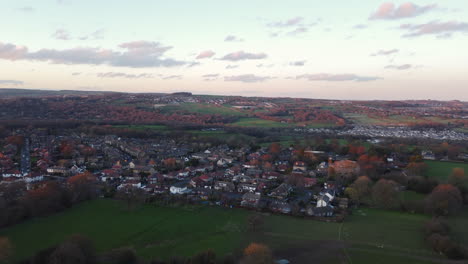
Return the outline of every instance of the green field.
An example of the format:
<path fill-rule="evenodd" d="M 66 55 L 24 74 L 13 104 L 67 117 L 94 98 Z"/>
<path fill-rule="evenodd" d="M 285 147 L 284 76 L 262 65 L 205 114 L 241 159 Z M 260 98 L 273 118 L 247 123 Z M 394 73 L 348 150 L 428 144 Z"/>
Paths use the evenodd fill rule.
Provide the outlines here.
<path fill-rule="evenodd" d="M 175 105 L 167 105 L 159 108 L 161 112 L 166 113 L 171 113 L 179 111 L 203 114 L 216 114 L 228 116 L 245 116 L 246 114 L 236 109 L 224 106 L 218 106 L 210 104 L 186 103 Z"/>
<path fill-rule="evenodd" d="M 428 177 L 436 179 L 442 182 L 446 182 L 452 171 L 452 169 L 457 167 L 464 168 L 465 172 L 465 174 L 468 173 L 468 163 L 448 162 L 442 161 L 438 161 L 426 160 L 428 161 L 424 161 L 428 166 L 427 175 Z"/>
<path fill-rule="evenodd" d="M 241 118 L 236 122 L 235 122 L 230 125 L 245 127 L 262 127 L 266 128 L 281 127 L 289 127 L 292 125 L 290 124 L 277 122 L 269 120 L 266 120 L 258 118 Z"/>
<path fill-rule="evenodd" d="M 468 224 L 467 226 L 468 220 L 468 208 L 465 207 L 463 211 L 459 214 L 454 216 L 452 216 L 448 219 L 448 223 L 450 227 L 451 233 L 451 235 L 461 242 L 465 244 L 468 244 Z"/>
<path fill-rule="evenodd" d="M 399 195 L 399 199 L 402 201 L 419 201 L 424 200 L 424 199 L 426 196 L 424 194 L 413 191 L 411 191 L 405 190 L 407 191 L 402 191 L 398 193 Z"/>
<path fill-rule="evenodd" d="M 227 209 L 211 207 L 180 207 L 174 208 L 146 205 L 134 211 L 126 211 L 120 202 L 111 200 L 97 200 L 84 203 L 66 211 L 49 217 L 33 219 L 0 231 L 0 235 L 9 237 L 15 246 L 14 259 L 19 260 L 41 249 L 58 243 L 71 234 L 80 233 L 91 238 L 100 252 L 118 247 L 127 246 L 133 247 L 139 255 L 148 258 L 168 258 L 175 255 L 192 255 L 200 251 L 211 248 L 221 255 L 237 251 L 253 241 L 266 243 L 273 249 L 277 257 L 284 257 L 304 264 L 309 259 L 315 259 L 320 263 L 342 263 L 342 259 L 347 259 L 348 263 L 373 263 L 379 259 L 388 260 L 380 263 L 393 263 L 389 260 L 398 260 L 402 263 L 432 263 L 429 259 L 438 259 L 424 244 L 421 228 L 427 216 L 369 209 L 358 210 L 342 224 L 322 222 L 288 216 L 266 215 L 262 231 L 256 233 L 248 232 L 246 221 L 249 211 L 240 209 Z"/>
<path fill-rule="evenodd" d="M 167 130 L 168 128 L 167 126 L 163 125 L 113 125 L 113 127 L 118 128 L 123 128 L 137 130 Z"/>

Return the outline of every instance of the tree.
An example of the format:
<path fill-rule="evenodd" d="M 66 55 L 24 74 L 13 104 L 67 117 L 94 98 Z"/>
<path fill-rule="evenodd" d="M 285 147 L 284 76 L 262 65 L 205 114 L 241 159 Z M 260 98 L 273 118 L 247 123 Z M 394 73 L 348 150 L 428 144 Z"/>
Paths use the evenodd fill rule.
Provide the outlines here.
<path fill-rule="evenodd" d="M 461 208 L 462 204 L 462 197 L 461 193 L 458 188 L 450 184 L 441 184 L 436 187 L 426 199 L 425 201 L 426 205 L 426 211 L 435 215 L 445 215 L 454 214 L 458 212 Z"/>
<path fill-rule="evenodd" d="M 72 202 L 78 202 L 86 200 L 91 199 L 96 196 L 96 191 L 95 187 L 96 177 L 92 173 L 88 172 L 83 172 L 85 173 L 78 174 L 69 178 L 67 182 L 71 191 L 72 197 Z"/>
<path fill-rule="evenodd" d="M 275 142 L 270 145 L 269 150 L 272 155 L 276 155 L 280 153 L 281 149 L 281 148 L 280 144 Z"/>
<path fill-rule="evenodd" d="M 52 253 L 49 258 L 48 264 L 61 264 L 65 263 L 70 264 L 86 264 L 86 258 L 82 251 L 81 250 L 78 245 L 69 241 L 66 241 L 58 246 Z"/>
<path fill-rule="evenodd" d="M 11 255 L 12 251 L 12 246 L 10 240 L 6 237 L 0 237 L 0 262 L 4 261 Z"/>
<path fill-rule="evenodd" d="M 352 186 L 356 191 L 357 199 L 358 203 L 366 196 L 370 194 L 371 190 L 372 182 L 367 176 L 361 176 L 356 179 L 352 185 Z"/>
<path fill-rule="evenodd" d="M 359 203 L 360 198 L 356 189 L 356 188 L 350 186 L 345 189 L 345 195 L 351 199 L 351 200 L 356 202 Z"/>
<path fill-rule="evenodd" d="M 389 209 L 391 208 L 395 208 L 398 204 L 397 193 L 396 188 L 396 184 L 394 181 L 383 179 L 381 179 L 373 186 L 372 191 L 372 197 L 376 205 L 380 207 Z"/>
<path fill-rule="evenodd" d="M 272 264 L 273 262 L 273 258 L 271 250 L 265 245 L 263 244 L 255 243 L 251 243 L 248 247 L 244 249 L 244 255 L 240 263 L 243 264 Z"/>
<path fill-rule="evenodd" d="M 139 188 L 129 185 L 121 188 L 116 192 L 116 198 L 119 199 L 123 200 L 126 202 L 128 211 L 129 210 L 131 209 L 135 206 L 139 204 L 144 202 L 146 198 L 146 196 L 143 190 Z"/>
<path fill-rule="evenodd" d="M 256 214 L 251 214 L 247 219 L 248 225 L 250 229 L 254 232 L 258 231 L 261 226 L 264 222 L 262 215 L 255 213 Z"/>

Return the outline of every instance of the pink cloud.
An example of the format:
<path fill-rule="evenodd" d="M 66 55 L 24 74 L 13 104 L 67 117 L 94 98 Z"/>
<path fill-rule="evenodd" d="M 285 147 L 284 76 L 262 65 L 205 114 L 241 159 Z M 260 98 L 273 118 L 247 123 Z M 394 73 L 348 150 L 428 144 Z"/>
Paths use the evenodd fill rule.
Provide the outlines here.
<path fill-rule="evenodd" d="M 208 50 L 200 52 L 200 54 L 195 58 L 197 59 L 201 59 L 210 58 L 214 56 L 215 54 L 216 53 L 211 50 Z"/>
<path fill-rule="evenodd" d="M 27 47 L 18 46 L 13 44 L 5 43 L 0 43 L 0 59 L 11 60 L 18 60 L 41 61 L 67 65 L 78 64 L 99 65 L 104 64 L 112 66 L 121 67 L 141 68 L 146 67 L 166 67 L 186 65 L 188 62 L 167 58 L 163 56 L 166 51 L 173 47 L 167 46 L 163 46 L 159 43 L 155 42 L 141 41 L 122 43 L 120 47 L 125 49 L 124 51 L 120 50 L 105 49 L 90 47 L 79 47 L 61 50 L 55 49 L 43 49 L 33 52 L 29 52 Z"/>
<path fill-rule="evenodd" d="M 235 61 L 246 60 L 255 60 L 267 58 L 267 54 L 263 53 L 250 53 L 242 51 L 238 51 L 236 52 L 230 53 L 221 58 L 221 60 Z"/>
<path fill-rule="evenodd" d="M 28 52 L 28 51 L 27 47 L 21 46 L 17 46 L 13 44 L 7 43 L 1 43 L 0 41 L 0 59 L 4 59 L 13 61 L 16 60 L 22 59 Z"/>
<path fill-rule="evenodd" d="M 224 77 L 224 81 L 235 82 L 253 83 L 258 82 L 263 82 L 267 80 L 272 79 L 272 77 L 268 76 L 259 76 L 252 74 L 242 74 L 244 75 L 228 76 Z"/>
<path fill-rule="evenodd" d="M 406 37 L 415 37 L 430 34 L 434 34 L 440 36 L 445 36 L 449 35 L 454 32 L 468 32 L 468 23 L 453 21 L 445 22 L 433 21 L 428 23 L 422 24 L 404 24 L 399 27 L 410 32 L 402 36 Z"/>
<path fill-rule="evenodd" d="M 393 3 L 389 2 L 384 2 L 368 19 L 375 19 L 392 20 L 405 18 L 417 16 L 427 12 L 436 8 L 438 6 L 434 4 L 433 5 L 419 6 L 410 2 L 406 2 L 397 7 Z"/>
<path fill-rule="evenodd" d="M 381 77 L 371 76 L 361 76 L 354 74 L 334 74 L 320 73 L 318 74 L 305 74 L 297 76 L 296 75 L 296 79 L 306 79 L 310 81 L 333 81 L 331 82 L 338 81 L 338 82 L 345 81 L 351 81 L 362 82 L 373 81 L 382 79 Z"/>

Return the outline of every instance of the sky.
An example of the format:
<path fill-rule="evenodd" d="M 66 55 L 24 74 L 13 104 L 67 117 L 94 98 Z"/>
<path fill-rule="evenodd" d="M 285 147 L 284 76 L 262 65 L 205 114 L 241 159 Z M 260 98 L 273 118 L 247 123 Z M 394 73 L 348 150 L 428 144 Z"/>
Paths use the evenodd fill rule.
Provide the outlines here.
<path fill-rule="evenodd" d="M 387 100 L 403 99 L 468 100 L 468 0 L 452 0 L 379 1 L 371 0 L 288 0 L 165 0 L 0 0 L 0 87 L 63 90 L 98 90 L 129 92 L 174 92 L 187 91 L 200 94 L 366 100 L 382 99 Z"/>

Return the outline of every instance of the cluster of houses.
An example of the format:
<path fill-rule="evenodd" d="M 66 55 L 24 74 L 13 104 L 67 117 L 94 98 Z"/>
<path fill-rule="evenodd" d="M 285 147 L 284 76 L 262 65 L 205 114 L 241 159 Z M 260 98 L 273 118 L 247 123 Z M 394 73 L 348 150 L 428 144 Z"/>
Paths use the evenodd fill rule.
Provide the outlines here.
<path fill-rule="evenodd" d="M 65 181 L 68 177 L 87 171 L 92 171 L 101 185 L 106 185 L 118 190 L 125 187 L 140 188 L 151 195 L 183 197 L 190 200 L 232 207 L 236 206 L 288 214 L 301 214 L 313 216 L 333 216 L 339 208 L 347 208 L 347 200 L 339 197 L 344 188 L 326 178 L 331 167 L 335 173 L 351 174 L 356 172 L 358 166 L 356 162 L 344 159 L 334 161 L 325 159 L 317 166 L 308 166 L 305 161 L 298 160 L 292 161 L 293 149 L 284 149 L 273 158 L 265 161 L 265 156 L 270 154 L 266 148 L 254 151 L 247 148 L 234 149 L 223 145 L 208 148 L 202 151 L 194 152 L 187 146 L 179 146 L 170 140 L 154 142 L 131 139 L 122 139 L 114 136 L 90 137 L 83 135 L 74 135 L 61 138 L 42 137 L 34 133 L 31 137 L 31 170 L 27 172 L 19 172 L 19 164 L 13 162 L 19 150 L 12 144 L 4 146 L 0 155 L 0 185 L 21 181 L 25 182 L 29 188 L 35 188 L 43 182 L 51 180 Z M 74 148 L 66 159 L 57 150 L 64 140 L 75 142 Z M 308 150 L 308 155 L 327 156 L 324 152 Z M 82 150 L 88 148 L 96 150 L 84 155 Z"/>

